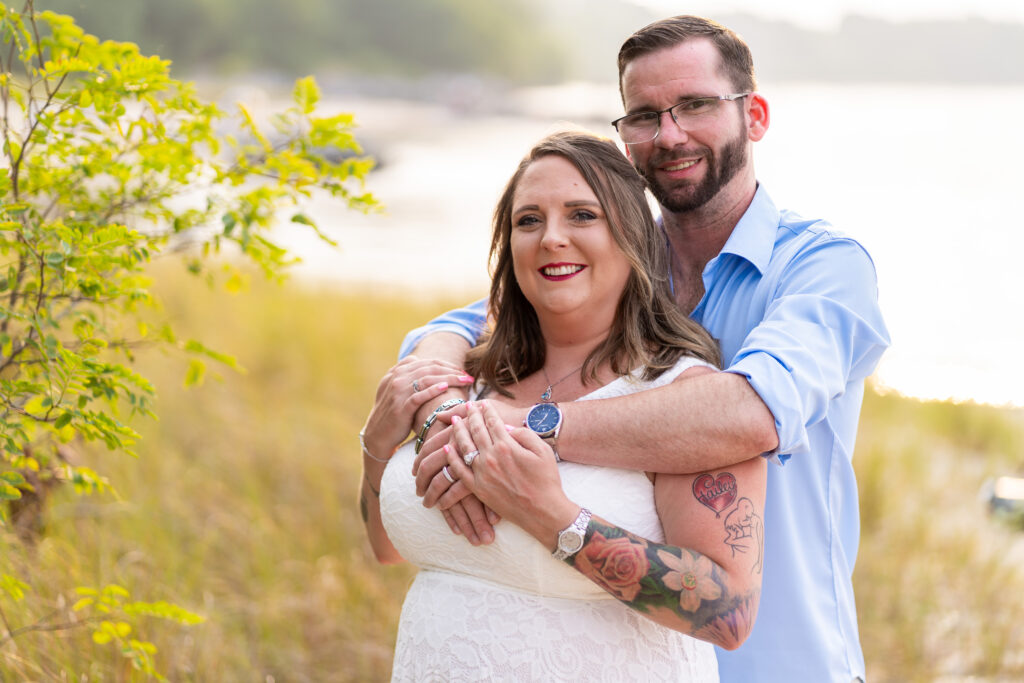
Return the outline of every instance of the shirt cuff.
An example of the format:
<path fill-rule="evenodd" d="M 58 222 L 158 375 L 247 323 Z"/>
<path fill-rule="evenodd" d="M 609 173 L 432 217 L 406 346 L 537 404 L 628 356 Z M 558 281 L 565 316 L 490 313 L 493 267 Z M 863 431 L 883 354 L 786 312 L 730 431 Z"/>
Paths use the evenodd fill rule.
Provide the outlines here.
<path fill-rule="evenodd" d="M 773 416 L 779 445 L 774 450 L 761 454 L 769 461 L 782 466 L 795 454 L 809 451 L 808 437 L 801 411 L 802 402 L 796 392 L 792 375 L 769 354 L 764 352 L 753 352 L 724 370 L 745 377 L 752 388 L 762 400 Z"/>
<path fill-rule="evenodd" d="M 477 336 L 473 335 L 467 330 L 465 326 L 453 323 L 432 323 L 423 327 L 413 330 L 407 334 L 400 348 L 398 358 L 401 360 L 412 352 L 416 345 L 426 336 L 439 332 L 447 332 L 456 334 L 464 339 L 472 346 L 476 344 Z"/>

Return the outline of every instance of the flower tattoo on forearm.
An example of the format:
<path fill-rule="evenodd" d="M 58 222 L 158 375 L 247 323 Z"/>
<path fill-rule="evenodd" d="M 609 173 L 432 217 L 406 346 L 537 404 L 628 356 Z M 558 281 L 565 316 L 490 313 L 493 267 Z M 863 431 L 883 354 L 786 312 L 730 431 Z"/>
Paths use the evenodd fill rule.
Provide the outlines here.
<path fill-rule="evenodd" d="M 704 554 L 684 548 L 649 541 L 593 516 L 588 527 L 583 548 L 566 561 L 623 603 L 663 624 L 725 647 L 734 647 L 745 639 L 756 618 L 759 589 L 739 592 L 730 588 L 734 585 L 725 569 Z M 723 517 L 724 543 L 731 549 L 733 557 L 742 554 L 750 558 L 752 574 L 761 574 L 763 558 L 763 523 L 750 498 L 738 497 L 735 479 L 729 472 L 713 477 L 709 474 L 698 477 L 693 488 L 696 499 L 714 511 L 717 519 Z"/>

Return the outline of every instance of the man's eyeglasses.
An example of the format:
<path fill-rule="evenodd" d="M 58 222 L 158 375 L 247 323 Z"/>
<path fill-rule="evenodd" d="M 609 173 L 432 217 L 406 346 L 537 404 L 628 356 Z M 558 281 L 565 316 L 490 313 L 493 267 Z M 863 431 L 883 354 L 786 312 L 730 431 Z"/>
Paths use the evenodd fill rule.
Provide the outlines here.
<path fill-rule="evenodd" d="M 718 109 L 722 101 L 733 101 L 748 96 L 751 92 L 724 95 L 697 97 L 684 99 L 670 107 L 659 111 L 649 111 L 629 114 L 611 122 L 625 144 L 636 144 L 654 140 L 660 132 L 661 115 L 667 111 L 678 126 L 680 121 L 696 123 L 713 115 Z"/>

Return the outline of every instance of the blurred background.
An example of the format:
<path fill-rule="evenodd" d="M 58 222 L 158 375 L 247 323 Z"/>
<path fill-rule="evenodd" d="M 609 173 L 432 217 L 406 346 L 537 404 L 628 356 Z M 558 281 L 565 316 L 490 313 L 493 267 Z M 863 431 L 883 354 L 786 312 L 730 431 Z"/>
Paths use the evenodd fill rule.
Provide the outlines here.
<path fill-rule="evenodd" d="M 412 570 L 376 567 L 361 534 L 355 499 L 360 473 L 356 434 L 405 331 L 435 314 L 485 294 L 490 212 L 514 165 L 536 139 L 563 126 L 580 126 L 608 136 L 621 109 L 616 86 L 615 54 L 625 36 L 653 20 L 682 11 L 710 16 L 738 31 L 753 49 L 760 87 L 771 105 L 772 127 L 754 151 L 758 176 L 778 205 L 827 220 L 864 243 L 876 261 L 882 305 L 893 339 L 866 400 L 857 455 L 864 535 L 855 578 L 869 680 L 1010 680 L 1024 676 L 1024 546 L 1015 521 L 992 518 L 985 502 L 984 485 L 1000 475 L 1021 475 L 1024 440 L 1024 356 L 1014 351 L 1024 333 L 1024 270 L 1018 266 L 1024 231 L 1018 208 L 1024 138 L 1016 121 L 1024 98 L 1024 5 L 1014 0 L 753 2 L 747 1 L 507 0 L 499 4 L 460 0 L 175 0 L 38 0 L 35 6 L 71 14 L 91 34 L 132 43 L 174 62 L 173 75 L 195 81 L 201 93 L 227 107 L 240 100 L 259 116 L 285 107 L 293 79 L 313 73 L 325 94 L 321 110 L 354 113 L 359 141 L 379 165 L 366 184 L 387 210 L 364 217 L 314 196 L 307 211 L 341 246 L 332 250 L 305 234 L 280 234 L 302 261 L 282 288 L 253 279 L 248 294 L 211 293 L 166 263 L 153 270 L 170 315 L 237 357 L 248 371 L 184 392 L 178 367 L 144 355 L 139 362 L 160 390 L 159 424 L 145 424 L 139 461 L 103 464 L 123 500 L 65 498 L 53 511 L 42 555 L 53 573 L 114 578 L 151 593 L 165 592 L 209 618 L 187 632 L 154 624 L 162 669 L 174 680 L 380 680 L 388 677 L 397 614 Z M 24 655 L 103 668 L 106 655 L 76 641 L 57 654 L 41 641 Z"/>

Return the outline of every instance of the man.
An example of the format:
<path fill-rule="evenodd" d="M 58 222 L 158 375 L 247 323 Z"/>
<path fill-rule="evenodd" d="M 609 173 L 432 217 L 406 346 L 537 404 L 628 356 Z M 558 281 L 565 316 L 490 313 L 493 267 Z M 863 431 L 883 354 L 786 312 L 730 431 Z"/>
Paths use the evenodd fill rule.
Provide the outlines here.
<path fill-rule="evenodd" d="M 781 466 L 769 469 L 764 528 L 764 581 L 758 618 L 749 639 L 737 651 L 718 651 L 722 681 L 852 681 L 864 676 L 851 579 L 859 538 L 857 491 L 851 460 L 865 379 L 872 372 L 889 340 L 878 306 L 874 266 L 861 245 L 834 232 L 829 224 L 777 209 L 755 176 L 751 148 L 766 133 L 770 120 L 767 100 L 757 92 L 749 49 L 735 33 L 706 19 L 684 16 L 656 22 L 628 38 L 619 53 L 619 84 L 626 115 L 614 122 L 628 155 L 660 204 L 676 302 L 720 341 L 726 370 L 625 398 L 563 404 L 557 451 L 563 460 L 660 472 L 711 473 L 762 452 Z M 459 361 L 484 322 L 481 304 L 442 317 L 408 337 L 402 351 Z M 435 432 L 425 446 L 418 479 L 425 503 L 446 506 L 464 494 L 458 483 L 442 494 L 448 483 L 437 472 L 445 461 L 433 451 L 447 438 Z M 449 521 L 475 543 L 492 539 L 489 523 L 477 500 L 450 508 Z M 522 423 L 523 415 L 503 414 L 508 423 Z"/>

